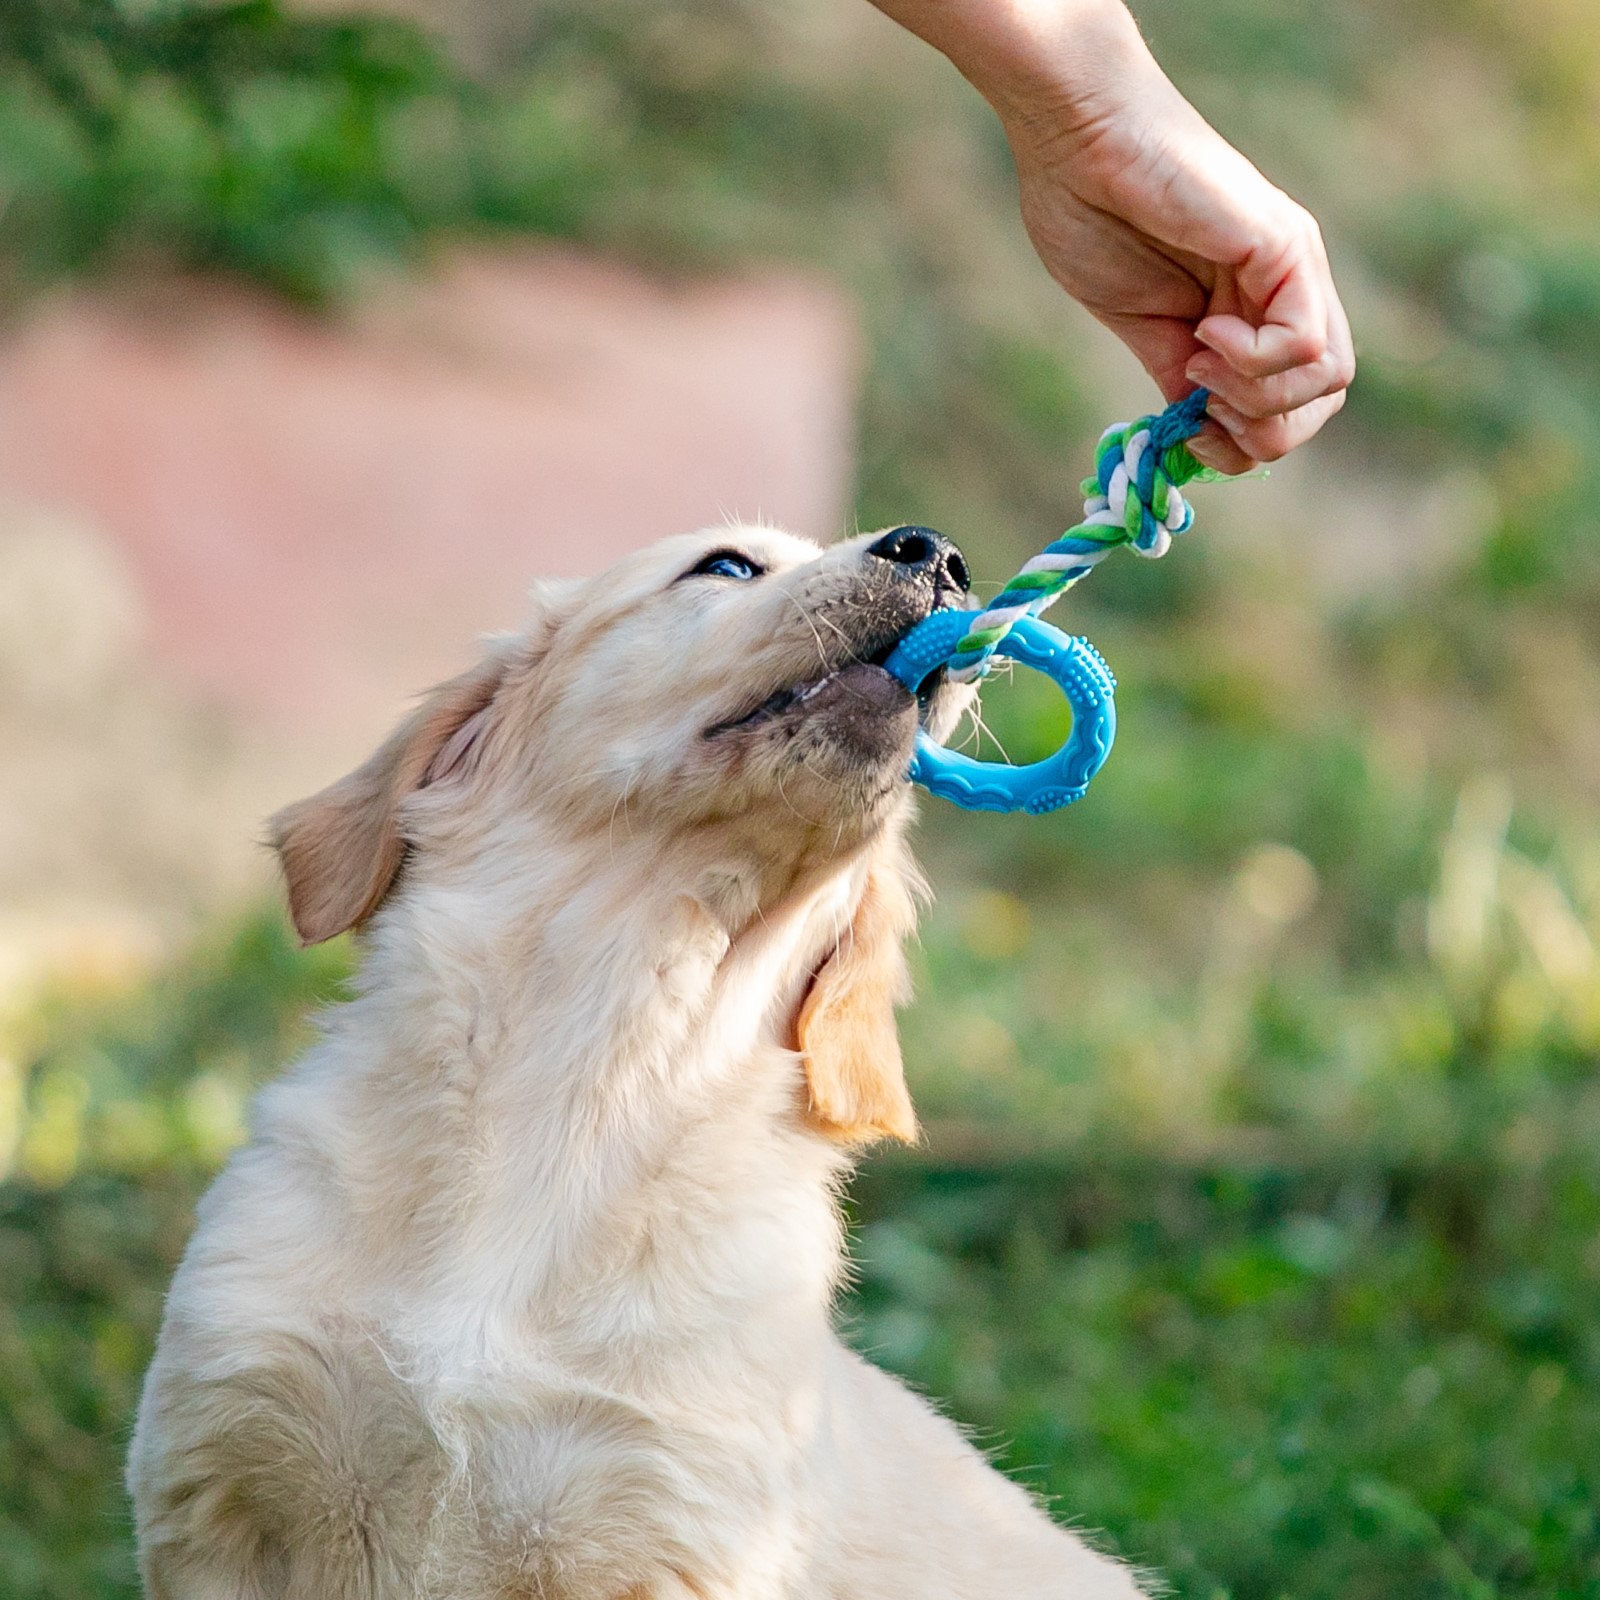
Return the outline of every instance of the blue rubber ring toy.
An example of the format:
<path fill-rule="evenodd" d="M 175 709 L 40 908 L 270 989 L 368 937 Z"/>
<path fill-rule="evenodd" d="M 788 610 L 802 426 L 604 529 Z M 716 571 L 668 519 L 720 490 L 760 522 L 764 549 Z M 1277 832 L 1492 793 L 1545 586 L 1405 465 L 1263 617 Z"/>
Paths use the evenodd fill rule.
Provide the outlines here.
<path fill-rule="evenodd" d="M 969 810 L 1046 814 L 1081 798 L 1111 750 L 1115 734 L 1114 679 L 1104 660 L 1085 638 L 1068 636 L 1034 616 L 1023 616 L 997 645 L 996 651 L 1048 676 L 1062 689 L 1073 711 L 1073 727 L 1063 748 L 1039 762 L 1018 766 L 982 761 L 940 746 L 919 728 L 909 777 L 928 791 Z M 885 668 L 912 693 L 951 655 L 972 624 L 973 613 L 945 609 L 929 616 L 906 636 L 885 663 Z"/>

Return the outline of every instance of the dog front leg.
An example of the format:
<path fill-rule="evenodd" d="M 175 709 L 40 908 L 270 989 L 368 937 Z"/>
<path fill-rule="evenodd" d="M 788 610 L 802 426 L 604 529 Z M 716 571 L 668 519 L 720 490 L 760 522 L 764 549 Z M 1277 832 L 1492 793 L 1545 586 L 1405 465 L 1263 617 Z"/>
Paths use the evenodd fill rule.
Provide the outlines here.
<path fill-rule="evenodd" d="M 834 1372 L 834 1449 L 845 1492 L 835 1500 L 837 1521 L 823 1568 L 832 1584 L 823 1593 L 849 1592 L 856 1600 L 903 1600 L 910 1595 L 938 1595 L 943 1600 L 1138 1600 L 1142 1592 L 1130 1570 L 1054 1523 L 1024 1491 L 998 1473 L 949 1421 L 885 1373 L 840 1348 Z"/>
<path fill-rule="evenodd" d="M 140 1566 L 144 1600 L 287 1600 L 287 1566 L 270 1552 L 262 1551 L 242 1564 L 234 1555 L 220 1558 L 186 1549 L 148 1545 L 141 1551 Z"/>

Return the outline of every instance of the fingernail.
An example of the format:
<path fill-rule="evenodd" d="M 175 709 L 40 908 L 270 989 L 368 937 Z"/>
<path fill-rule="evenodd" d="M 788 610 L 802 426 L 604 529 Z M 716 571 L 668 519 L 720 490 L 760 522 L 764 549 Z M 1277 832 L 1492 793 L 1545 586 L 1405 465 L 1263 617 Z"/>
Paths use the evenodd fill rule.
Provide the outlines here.
<path fill-rule="evenodd" d="M 1197 327 L 1194 331 L 1194 336 L 1198 342 L 1204 345 L 1209 349 L 1216 350 L 1217 348 L 1212 340 L 1201 327 Z"/>
<path fill-rule="evenodd" d="M 1207 404 L 1207 414 L 1225 428 L 1231 434 L 1236 434 L 1247 425 L 1245 418 L 1231 407 L 1213 397 Z"/>
<path fill-rule="evenodd" d="M 1185 375 L 1188 381 L 1197 385 L 1202 385 L 1205 381 L 1204 371 L 1201 362 L 1193 361 L 1185 368 Z"/>

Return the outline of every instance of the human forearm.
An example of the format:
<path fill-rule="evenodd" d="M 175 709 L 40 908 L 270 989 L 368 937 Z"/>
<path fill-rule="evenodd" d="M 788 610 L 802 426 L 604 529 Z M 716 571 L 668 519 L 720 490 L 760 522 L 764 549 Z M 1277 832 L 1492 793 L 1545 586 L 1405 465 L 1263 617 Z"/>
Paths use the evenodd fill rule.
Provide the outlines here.
<path fill-rule="evenodd" d="M 1116 86 L 1138 82 L 1143 88 L 1165 80 L 1122 0 L 872 0 L 878 9 L 945 54 L 995 109 L 1009 128 L 1065 112 L 1076 115 Z"/>
<path fill-rule="evenodd" d="M 873 0 L 881 10 L 945 54 L 998 111 L 1015 154 L 1023 218 L 1041 259 L 1060 284 L 1127 344 L 1171 401 L 1198 384 L 1212 391 L 1207 429 L 1191 447 L 1207 462 L 1231 471 L 1279 456 L 1310 437 L 1340 406 L 1354 369 L 1350 335 L 1315 220 L 1212 129 L 1160 70 L 1121 0 Z"/>

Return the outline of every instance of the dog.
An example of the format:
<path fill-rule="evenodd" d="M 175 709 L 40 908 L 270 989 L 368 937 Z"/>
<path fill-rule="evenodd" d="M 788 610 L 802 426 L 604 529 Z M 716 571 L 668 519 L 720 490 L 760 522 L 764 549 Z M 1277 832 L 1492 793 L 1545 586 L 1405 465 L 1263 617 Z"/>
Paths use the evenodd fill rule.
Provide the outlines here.
<path fill-rule="evenodd" d="M 255 1101 L 250 1137 L 209 1190 L 171 1291 L 131 1445 L 129 1476 L 146 1600 L 1127 1600 L 1140 1592 L 1130 1572 L 1058 1526 L 930 1406 L 841 1343 L 829 1316 L 846 1260 L 836 1196 L 857 1149 L 916 1133 L 893 1022 L 920 885 L 907 851 L 908 765 L 918 725 L 947 738 L 972 692 L 937 678 L 914 698 L 881 667 L 893 644 L 935 608 L 969 604 L 961 553 L 930 529 L 902 528 L 825 548 L 765 527 L 665 540 L 594 579 L 537 588 L 527 630 L 491 641 L 480 664 L 436 690 L 359 770 L 273 819 L 293 922 L 308 943 L 360 928 L 365 955 L 352 998 L 324 1018 L 319 1043 Z"/>

